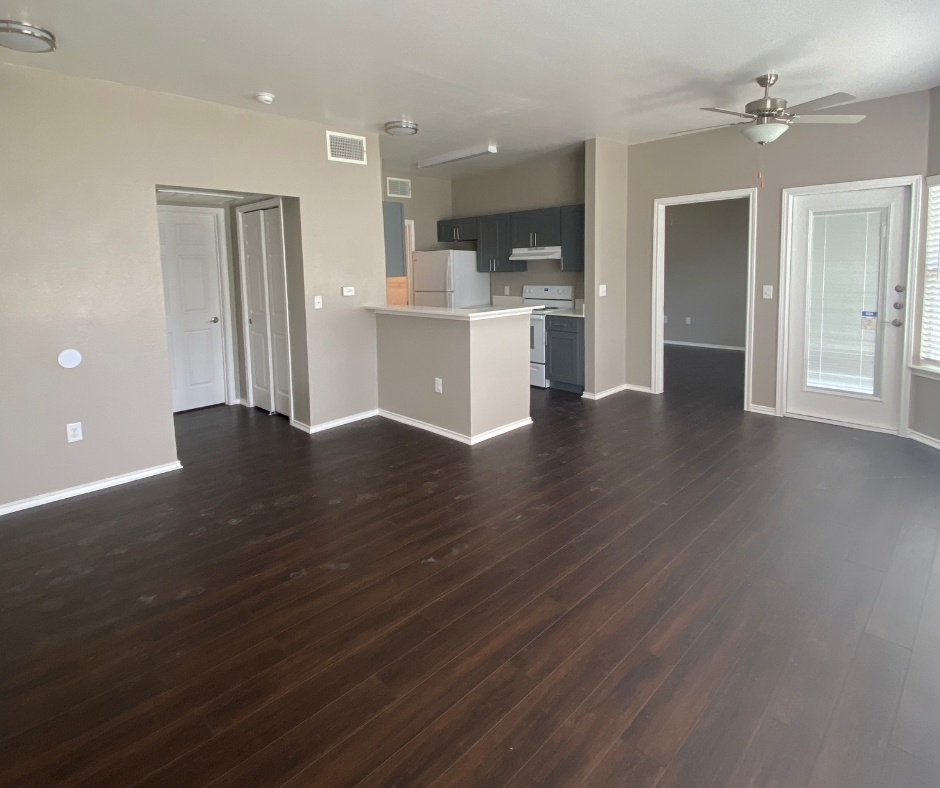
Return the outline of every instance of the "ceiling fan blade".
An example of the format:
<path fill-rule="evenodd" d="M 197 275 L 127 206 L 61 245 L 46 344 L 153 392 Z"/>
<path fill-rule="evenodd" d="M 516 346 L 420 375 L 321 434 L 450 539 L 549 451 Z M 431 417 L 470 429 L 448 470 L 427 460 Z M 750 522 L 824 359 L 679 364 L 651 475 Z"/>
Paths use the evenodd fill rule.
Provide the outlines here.
<path fill-rule="evenodd" d="M 787 112 L 798 114 L 831 107 L 850 102 L 855 101 L 856 97 L 847 93 L 839 92 L 796 105 L 792 107 L 788 107 Z"/>
<path fill-rule="evenodd" d="M 743 125 L 747 125 L 751 121 L 723 124 L 713 126 L 703 127 L 670 133 L 670 136 L 677 136 L 702 132 L 709 130 L 729 127 Z"/>
<path fill-rule="evenodd" d="M 752 119 L 756 118 L 755 115 L 734 111 L 718 108 L 700 108 L 701 110 L 731 115 L 745 118 Z"/>
<path fill-rule="evenodd" d="M 803 115 L 792 118 L 792 122 L 802 124 L 855 124 L 865 119 L 866 115 Z"/>

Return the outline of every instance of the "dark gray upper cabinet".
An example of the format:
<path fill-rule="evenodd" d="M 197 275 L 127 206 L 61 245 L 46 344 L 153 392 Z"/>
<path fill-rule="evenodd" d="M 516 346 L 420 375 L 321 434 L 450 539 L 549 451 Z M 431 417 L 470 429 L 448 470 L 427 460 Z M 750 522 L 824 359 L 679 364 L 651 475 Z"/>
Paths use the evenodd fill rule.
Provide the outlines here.
<path fill-rule="evenodd" d="M 562 254 L 561 271 L 584 271 L 585 241 L 585 210 L 583 205 L 562 206 L 560 210 L 561 226 L 561 242 Z"/>
<path fill-rule="evenodd" d="M 576 392 L 583 392 L 585 378 L 584 367 L 584 320 L 580 318 L 548 315 L 546 319 L 546 376 L 551 380 L 551 387 Z"/>
<path fill-rule="evenodd" d="M 468 218 L 440 220 L 438 223 L 438 242 L 470 241 L 478 239 L 478 218 L 474 217 Z"/>
<path fill-rule="evenodd" d="M 501 214 L 490 216 L 480 217 L 478 222 L 477 255 L 477 269 L 482 272 L 511 272 L 528 270 L 526 261 L 509 261 L 512 247 L 511 238 L 511 214 Z"/>
<path fill-rule="evenodd" d="M 517 247 L 550 246 L 559 246 L 561 242 L 561 224 L 560 207 L 527 211 L 512 214 L 512 246 Z"/>

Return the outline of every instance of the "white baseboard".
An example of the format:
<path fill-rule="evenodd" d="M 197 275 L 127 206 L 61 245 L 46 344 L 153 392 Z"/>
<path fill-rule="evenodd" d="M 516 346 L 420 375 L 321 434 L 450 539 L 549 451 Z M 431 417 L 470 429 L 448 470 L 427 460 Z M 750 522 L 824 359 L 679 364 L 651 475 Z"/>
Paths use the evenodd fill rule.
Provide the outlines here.
<path fill-rule="evenodd" d="M 591 400 L 598 400 L 613 394 L 628 390 L 646 393 L 652 393 L 652 389 L 647 386 L 642 386 L 631 384 L 621 384 L 621 385 L 596 393 L 591 393 L 586 391 L 582 393 L 582 397 Z"/>
<path fill-rule="evenodd" d="M 317 424 L 312 426 L 296 420 L 291 420 L 290 425 L 309 434 L 313 434 L 379 415 L 379 409 L 373 409 L 337 419 Z"/>
<path fill-rule="evenodd" d="M 76 486 L 0 505 L 0 516 L 69 498 L 139 480 L 183 468 L 179 460 L 171 463 L 152 467 L 129 473 L 103 479 L 98 481 Z"/>
<path fill-rule="evenodd" d="M 713 349 L 731 350 L 744 352 L 746 348 L 742 346 L 732 346 L 682 341 L 664 340 L 664 344 L 671 345 L 694 347 Z"/>
<path fill-rule="evenodd" d="M 232 404 L 247 407 L 249 406 L 247 399 L 241 398 L 237 398 L 233 400 Z"/>
<path fill-rule="evenodd" d="M 445 437 L 469 445 L 474 445 L 486 440 L 533 423 L 530 417 L 473 436 L 467 435 L 399 414 L 379 409 L 378 414 L 383 417 Z"/>
<path fill-rule="evenodd" d="M 777 415 L 776 409 L 773 407 L 758 405 L 752 403 L 747 410 L 750 412 L 766 415 L 775 416 Z"/>
<path fill-rule="evenodd" d="M 908 430 L 907 437 L 938 450 L 940 450 L 940 439 L 935 438 L 913 430 Z"/>

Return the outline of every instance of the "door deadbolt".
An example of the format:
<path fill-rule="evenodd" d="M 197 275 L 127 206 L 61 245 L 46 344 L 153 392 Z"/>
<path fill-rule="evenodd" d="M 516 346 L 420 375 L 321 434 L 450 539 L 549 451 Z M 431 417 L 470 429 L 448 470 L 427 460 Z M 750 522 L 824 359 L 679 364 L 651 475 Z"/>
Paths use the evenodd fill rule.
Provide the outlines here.
<path fill-rule="evenodd" d="M 902 285 L 898 284 L 894 288 L 896 292 L 900 293 L 905 291 L 905 287 Z"/>

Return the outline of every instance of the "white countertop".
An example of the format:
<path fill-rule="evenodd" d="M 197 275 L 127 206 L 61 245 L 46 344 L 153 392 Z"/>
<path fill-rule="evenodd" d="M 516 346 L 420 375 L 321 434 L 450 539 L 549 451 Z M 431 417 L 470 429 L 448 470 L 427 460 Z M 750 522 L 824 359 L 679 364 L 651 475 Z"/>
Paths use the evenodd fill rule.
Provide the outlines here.
<path fill-rule="evenodd" d="M 383 305 L 385 306 L 368 306 L 367 309 L 378 314 L 387 314 L 429 318 L 460 320 L 474 320 L 500 318 L 517 315 L 528 315 L 538 307 L 530 306 L 520 306 L 508 307 L 484 305 L 475 307 L 458 308 L 413 306 Z"/>
<path fill-rule="evenodd" d="M 571 310 L 563 310 L 555 309 L 553 310 L 545 310 L 543 313 L 547 316 L 557 316 L 574 317 L 583 319 L 585 314 Z"/>

